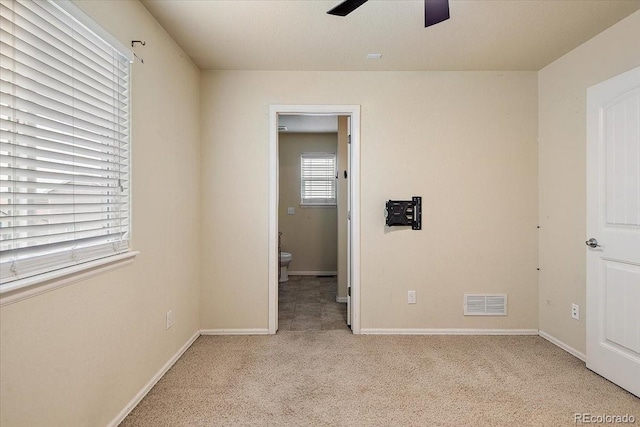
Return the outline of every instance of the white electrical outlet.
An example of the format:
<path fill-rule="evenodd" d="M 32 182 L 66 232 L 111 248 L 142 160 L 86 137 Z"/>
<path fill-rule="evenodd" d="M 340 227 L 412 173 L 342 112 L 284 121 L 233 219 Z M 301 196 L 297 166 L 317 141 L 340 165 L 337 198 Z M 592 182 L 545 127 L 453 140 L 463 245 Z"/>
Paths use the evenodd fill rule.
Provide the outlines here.
<path fill-rule="evenodd" d="M 571 317 L 576 320 L 579 320 L 580 317 L 579 312 L 579 305 L 575 304 L 572 304 L 571 309 Z"/>
<path fill-rule="evenodd" d="M 174 320 L 174 318 L 173 311 L 171 310 L 166 313 L 166 329 L 168 329 L 172 327 Z"/>
<path fill-rule="evenodd" d="M 294 207 L 288 207 L 287 210 L 287 214 L 290 215 L 294 215 L 295 211 Z"/>
<path fill-rule="evenodd" d="M 415 290 L 411 290 L 409 291 L 408 292 L 408 303 L 411 304 L 416 304 L 416 292 Z"/>

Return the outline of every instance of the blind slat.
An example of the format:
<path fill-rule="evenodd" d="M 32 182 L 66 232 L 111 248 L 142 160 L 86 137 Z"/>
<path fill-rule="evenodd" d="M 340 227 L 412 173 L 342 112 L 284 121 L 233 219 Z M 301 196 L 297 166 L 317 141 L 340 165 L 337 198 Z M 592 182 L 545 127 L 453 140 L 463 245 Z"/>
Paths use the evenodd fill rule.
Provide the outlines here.
<path fill-rule="evenodd" d="M 127 164 L 127 156 L 122 154 L 129 150 L 122 150 L 118 147 L 111 147 L 101 144 L 88 147 L 87 144 L 80 145 L 50 140 L 45 138 L 21 134 L 11 134 L 11 139 L 8 138 L 10 132 L 6 132 L 7 138 L 0 137 L 0 141 L 8 143 L 12 142 L 11 146 L 15 145 L 40 148 L 51 151 L 66 152 L 71 151 L 79 156 L 92 157 L 108 157 L 116 159 L 115 161 L 121 164 Z"/>
<path fill-rule="evenodd" d="M 48 172 L 64 172 L 68 171 L 80 174 L 87 178 L 108 178 L 116 181 L 121 172 L 115 168 L 112 170 L 101 168 L 92 168 L 75 164 L 67 164 L 44 160 L 39 160 L 20 157 L 16 157 L 8 155 L 3 155 L 3 159 L 7 159 L 9 164 L 18 164 L 23 167 L 36 171 L 42 170 Z M 43 153 L 43 157 L 47 154 Z M 13 169 L 20 171 L 21 169 Z"/>
<path fill-rule="evenodd" d="M 112 67 L 109 67 L 98 57 L 94 55 L 81 45 L 77 44 L 62 42 L 57 42 L 50 43 L 44 40 L 53 40 L 52 35 L 38 27 L 26 24 L 23 18 L 11 27 L 11 30 L 5 30 L 12 38 L 12 42 L 17 38 L 21 41 L 33 46 L 34 45 L 42 46 L 51 57 L 61 60 L 64 63 L 69 63 L 77 58 L 85 61 L 95 68 L 96 72 L 104 76 L 108 82 L 109 76 L 116 70 Z M 0 17 L 0 28 L 9 28 L 5 23 L 8 19 Z M 125 87 L 126 82 L 120 78 L 121 87 Z M 13 43 L 5 43 L 9 45 L 13 45 Z M 21 17 L 16 14 L 16 18 Z"/>
<path fill-rule="evenodd" d="M 16 280 L 128 250 L 130 216 L 129 185 L 129 90 L 130 65 L 124 56 L 103 40 L 110 38 L 97 36 L 84 25 L 88 22 L 83 14 L 83 24 L 72 17 L 73 13 L 82 14 L 77 8 L 68 13 L 51 1 L 3 0 L 0 6 L 0 39 L 3 48 L 0 54 L 0 290 L 16 288 L 10 283 Z"/>
<path fill-rule="evenodd" d="M 9 159 L 12 157 L 44 158 L 58 161 L 67 165 L 79 164 L 85 166 L 89 166 L 98 169 L 108 170 L 119 169 L 122 165 L 117 161 L 122 158 L 114 158 L 107 156 L 97 157 L 79 156 L 71 151 L 63 152 L 48 150 L 42 148 L 25 146 L 8 143 L 0 141 L 0 152 L 3 152 Z"/>
<path fill-rule="evenodd" d="M 15 90 L 27 90 L 26 94 L 22 96 L 26 99 L 33 99 L 34 94 L 48 97 L 67 106 L 81 108 L 95 116 L 110 120 L 114 115 L 118 115 L 121 111 L 114 111 L 114 107 L 125 112 L 124 107 L 128 101 L 128 91 L 114 92 L 113 96 L 106 95 L 93 89 L 90 85 L 80 82 L 73 84 L 61 73 L 42 62 L 25 55 L 21 55 L 10 58 L 4 54 L 0 54 L 0 76 L 2 80 L 14 84 L 14 88 L 5 89 L 6 92 L 11 93 Z M 117 103 L 112 104 L 112 98 L 117 95 Z M 13 53 L 9 48 L 7 54 Z"/>
<path fill-rule="evenodd" d="M 82 105 L 68 105 L 54 99 L 45 97 L 32 91 L 27 90 L 19 86 L 14 86 L 5 91 L 3 86 L 0 90 L 0 104 L 5 105 L 7 110 L 4 114 L 8 117 L 16 117 L 11 112 L 10 108 L 17 110 L 30 111 L 54 119 L 67 123 L 73 121 L 75 126 L 83 127 L 101 135 L 113 135 L 115 130 L 119 130 L 121 136 L 126 135 L 126 123 L 119 122 L 120 118 L 114 114 L 94 114 L 95 108 L 90 111 L 87 109 L 82 109 Z M 13 102 L 9 105 L 9 100 L 12 96 Z"/>
<path fill-rule="evenodd" d="M 95 220 L 79 220 L 73 217 L 71 222 L 66 223 L 22 225 L 14 226 L 17 231 L 8 235 L 28 236 L 29 239 L 35 239 L 39 237 L 64 234 L 71 234 L 81 232 L 89 232 L 96 231 L 104 234 L 109 230 L 121 226 L 120 222 L 126 222 L 115 216 L 112 218 L 107 218 Z M 0 240 L 8 242 L 25 241 L 24 236 L 19 238 Z"/>
<path fill-rule="evenodd" d="M 81 193 L 86 194 L 101 194 L 113 188 L 113 187 L 106 185 L 83 185 L 70 182 L 57 183 L 45 182 L 37 182 L 37 189 L 40 191 L 48 190 L 53 191 L 57 191 L 60 193 L 73 194 L 73 193 L 77 194 Z M 25 192 L 32 191 L 35 183 L 28 181 L 19 181 L 0 179 L 0 187 L 7 187 L 7 192 Z"/>
<path fill-rule="evenodd" d="M 126 47 L 118 47 L 114 42 L 112 46 L 104 42 L 105 38 L 98 35 L 98 42 L 92 41 L 96 36 L 90 28 L 87 32 L 86 26 L 91 27 L 91 23 L 84 22 L 81 16 L 76 16 L 77 10 L 70 10 L 67 6 L 61 7 L 57 0 L 51 1 L 29 1 L 19 0 L 14 2 L 12 9 L 28 9 L 29 16 L 37 16 L 54 25 L 62 32 L 68 34 L 72 34 L 77 31 L 81 32 L 75 37 L 75 41 L 83 44 L 106 59 L 110 58 L 114 53 L 114 51 L 122 55 L 121 61 L 124 62 L 129 55 L 126 51 Z M 84 25 L 77 25 L 79 19 Z"/>
<path fill-rule="evenodd" d="M 104 208 L 105 204 L 103 203 L 75 203 L 72 207 L 68 204 L 59 204 L 51 203 L 46 205 L 34 203 L 29 203 L 17 204 L 13 206 L 13 210 L 9 210 L 8 212 L 23 212 L 27 214 L 33 213 L 35 211 L 43 211 L 42 215 L 46 216 L 48 212 L 52 212 L 49 214 L 81 212 L 85 209 L 88 210 L 100 208 Z M 127 202 L 113 202 L 109 204 L 115 209 L 119 206 L 126 206 Z M 19 217 L 19 213 L 14 216 L 5 218 Z M 128 209 L 123 209 L 121 210 L 125 211 Z"/>
<path fill-rule="evenodd" d="M 45 139 L 53 142 L 58 141 L 74 146 L 80 146 L 84 148 L 93 148 L 97 151 L 104 150 L 117 150 L 120 154 L 128 152 L 128 145 L 126 141 L 119 140 L 120 145 L 112 143 L 104 143 L 80 137 L 76 135 L 71 135 L 20 123 L 14 122 L 0 118 L 0 130 L 7 132 L 5 137 L 4 132 L 0 134 L 0 139 L 7 141 L 17 141 L 23 135 Z"/>
<path fill-rule="evenodd" d="M 102 142 L 104 144 L 113 145 L 113 140 L 127 137 L 127 135 L 115 129 L 109 129 L 99 125 L 94 122 L 86 121 L 81 118 L 74 120 L 76 109 L 71 109 L 70 114 L 56 113 L 43 115 L 51 110 L 37 103 L 31 103 L 31 109 L 26 111 L 20 110 L 18 108 L 29 108 L 29 104 L 25 102 L 19 97 L 13 97 L 13 107 L 3 107 L 0 113 L 10 121 L 27 124 L 32 126 L 37 125 L 41 127 L 46 127 L 68 135 L 76 135 L 90 140 Z M 2 94 L 2 103 L 4 104 L 11 96 L 6 92 Z M 67 121 L 58 120 L 61 118 Z"/>
<path fill-rule="evenodd" d="M 55 243 L 102 236 L 109 238 L 109 236 L 121 234 L 121 224 L 114 224 L 113 226 L 107 227 L 100 227 L 83 230 L 45 234 L 13 239 L 0 240 L 0 250 L 33 249 L 38 246 L 46 246 Z"/>
<path fill-rule="evenodd" d="M 60 251 L 62 249 L 79 250 L 85 247 L 90 248 L 94 245 L 100 245 L 105 243 L 116 244 L 120 243 L 124 245 L 126 242 L 121 242 L 124 232 L 115 232 L 112 234 L 104 236 L 98 235 L 78 236 L 74 239 L 66 239 L 54 240 L 50 242 L 31 246 L 5 250 L 1 252 L 3 263 L 13 263 L 20 264 L 24 261 L 29 261 L 29 255 L 34 256 Z"/>
<path fill-rule="evenodd" d="M 54 25 L 58 21 L 54 19 L 50 19 L 51 15 L 44 17 L 17 3 L 14 11 L 21 19 L 19 21 L 28 25 L 33 25 L 36 29 L 40 29 L 48 35 L 50 42 L 57 43 L 63 43 L 70 46 L 73 42 L 73 38 L 70 34 L 71 28 L 64 28 Z M 88 46 L 84 43 L 80 44 L 76 43 L 76 48 L 82 51 L 83 55 L 98 63 L 107 70 L 113 69 L 113 65 L 110 60 L 111 56 L 107 51 L 92 49 L 96 45 Z M 124 84 L 126 81 L 126 73 L 122 70 L 118 70 L 118 74 Z M 37 25 L 32 24 L 33 21 Z"/>
<path fill-rule="evenodd" d="M 102 54 L 107 59 L 112 57 L 116 53 L 119 57 L 117 63 L 127 63 L 133 59 L 131 53 L 127 54 L 125 46 L 118 47 L 118 42 L 109 44 L 108 39 L 111 35 L 104 32 L 96 34 L 92 29 L 86 27 L 88 23 L 84 21 L 83 16 L 75 16 L 76 12 L 80 12 L 80 15 L 84 15 L 78 10 L 71 10 L 67 7 L 61 7 L 59 3 L 54 1 L 27 2 L 20 0 L 21 4 L 32 6 L 35 2 L 44 12 L 38 11 L 34 8 L 30 9 L 35 13 L 42 16 L 46 21 L 53 22 L 61 28 L 67 26 L 70 30 L 79 32 L 79 36 L 75 38 L 76 41 L 85 45 L 90 49 Z M 93 25 L 98 30 L 102 28 L 92 21 L 89 26 Z M 55 20 L 49 19 L 49 16 L 55 17 Z M 69 21 L 69 15 L 74 17 Z"/>
<path fill-rule="evenodd" d="M 22 169 L 3 165 L 0 169 L 0 174 L 13 177 L 15 178 L 12 180 L 29 179 L 35 180 L 38 179 L 46 179 L 55 180 L 61 182 L 66 182 L 79 183 L 84 185 L 103 184 L 108 185 L 113 183 L 115 179 L 98 176 L 93 176 L 77 173 L 70 173 L 50 171 Z M 123 185 L 128 184 L 128 178 L 120 178 L 120 183 Z M 3 155 L 0 164 L 5 160 Z"/>
<path fill-rule="evenodd" d="M 87 203 L 100 203 L 105 205 L 109 205 L 112 199 L 119 197 L 119 192 L 114 188 L 114 194 L 108 195 L 82 194 L 66 194 L 44 193 L 20 193 L 16 192 L 10 193 L 6 193 L 11 196 L 7 198 L 9 204 L 20 204 L 24 201 L 33 204 L 42 203 L 45 208 L 47 203 L 62 204 Z"/>
<path fill-rule="evenodd" d="M 95 85 L 97 89 L 107 94 L 118 86 L 124 89 L 124 86 L 120 86 L 117 82 L 111 81 L 101 73 L 93 69 L 72 56 L 58 50 L 54 47 L 45 42 L 38 41 L 36 36 L 23 31 L 16 32 L 9 34 L 4 30 L 0 29 L 0 38 L 7 47 L 11 47 L 21 54 L 26 55 L 39 61 L 64 75 L 71 75 L 80 82 L 90 85 Z M 109 86 L 113 83 L 113 87 Z"/>
<path fill-rule="evenodd" d="M 113 215 L 114 212 L 99 211 L 97 212 L 86 212 L 70 213 L 47 215 L 46 218 L 38 215 L 25 215 L 13 218 L 14 223 L 17 226 L 32 226 L 41 224 L 45 222 L 52 224 L 60 224 L 73 222 L 74 220 L 83 221 L 92 221 L 104 219 L 109 215 Z M 0 224 L 5 224 L 2 217 L 0 217 Z M 124 213 L 124 211 L 116 211 L 115 214 Z"/>
<path fill-rule="evenodd" d="M 303 153 L 301 156 L 301 204 L 332 205 L 336 205 L 336 157 L 334 153 Z"/>

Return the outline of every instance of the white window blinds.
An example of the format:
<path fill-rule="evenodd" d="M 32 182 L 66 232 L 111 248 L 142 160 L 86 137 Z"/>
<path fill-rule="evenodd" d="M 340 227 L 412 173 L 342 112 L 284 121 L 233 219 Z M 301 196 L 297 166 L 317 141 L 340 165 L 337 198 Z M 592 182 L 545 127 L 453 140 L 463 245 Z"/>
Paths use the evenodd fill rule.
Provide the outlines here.
<path fill-rule="evenodd" d="M 333 153 L 303 153 L 301 156 L 301 205 L 336 205 L 336 155 Z"/>
<path fill-rule="evenodd" d="M 130 173 L 129 124 L 130 63 L 128 58 L 52 1 L 3 1 L 0 7 L 0 291 L 11 289 L 15 280 L 127 251 L 130 227 L 129 179 Z"/>

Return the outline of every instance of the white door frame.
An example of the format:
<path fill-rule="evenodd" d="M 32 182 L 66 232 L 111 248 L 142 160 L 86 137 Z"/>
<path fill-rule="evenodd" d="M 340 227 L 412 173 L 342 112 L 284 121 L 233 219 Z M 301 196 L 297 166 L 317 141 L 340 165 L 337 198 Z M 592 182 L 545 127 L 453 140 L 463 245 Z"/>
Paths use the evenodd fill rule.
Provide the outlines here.
<path fill-rule="evenodd" d="M 269 204 L 268 269 L 269 273 L 268 310 L 268 329 L 270 334 L 275 334 L 278 327 L 278 270 L 279 266 L 278 257 L 278 169 L 278 114 L 295 115 L 315 114 L 340 115 L 346 115 L 351 117 L 350 195 L 351 203 L 351 219 L 349 223 L 351 234 L 350 256 L 351 260 L 351 327 L 354 334 L 360 334 L 360 179 L 360 105 L 271 105 L 269 111 Z"/>

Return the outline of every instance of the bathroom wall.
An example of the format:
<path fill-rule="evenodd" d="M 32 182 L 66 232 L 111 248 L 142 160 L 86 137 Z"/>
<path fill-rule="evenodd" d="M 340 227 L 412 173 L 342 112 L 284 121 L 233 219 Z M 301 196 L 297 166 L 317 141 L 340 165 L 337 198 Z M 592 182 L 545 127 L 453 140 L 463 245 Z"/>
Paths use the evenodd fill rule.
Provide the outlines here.
<path fill-rule="evenodd" d="M 131 265 L 33 297 L 0 307 L 0 423 L 3 427 L 76 426 L 107 426 L 152 378 L 199 330 L 200 260 L 200 202 L 199 71 L 138 1 L 91 0 L 76 3 L 124 44 L 129 46 L 132 40 L 146 40 L 146 46 L 135 48 L 145 63 L 134 62 L 132 74 L 132 211 L 133 249 L 141 252 Z M 171 309 L 175 315 L 173 327 L 166 330 L 165 315 Z"/>
<path fill-rule="evenodd" d="M 586 337 L 585 318 L 590 314 L 586 312 L 586 248 L 583 242 L 592 236 L 586 236 L 586 100 L 587 88 L 640 65 L 640 11 L 631 15 L 539 71 L 539 173 L 540 261 L 540 330 L 558 339 L 583 354 L 586 349 Z M 581 306 L 581 318 L 578 322 L 570 317 L 572 302 Z"/>
<path fill-rule="evenodd" d="M 288 270 L 294 274 L 298 272 L 322 272 L 335 274 L 337 270 L 337 211 L 336 206 L 327 207 L 313 206 L 300 207 L 300 155 L 305 152 L 326 152 L 337 153 L 337 133 L 299 133 L 279 132 L 279 231 L 283 233 L 281 239 L 283 251 L 292 253 L 293 258 Z M 294 207 L 294 215 L 289 215 L 287 211 L 288 207 Z"/>
<path fill-rule="evenodd" d="M 537 211 L 537 72 L 367 72 L 202 71 L 202 156 L 203 250 L 202 327 L 214 329 L 266 329 L 268 325 L 268 305 L 269 105 L 274 104 L 356 104 L 361 106 L 360 204 L 361 240 L 361 326 L 365 329 L 426 329 L 449 328 L 538 329 Z M 423 230 L 387 229 L 384 224 L 385 200 L 409 198 L 415 194 L 424 197 Z M 504 317 L 463 317 L 463 293 L 502 292 L 509 294 L 509 315 Z M 417 290 L 417 304 L 407 305 L 407 290 Z M 234 215 L 226 215 L 225 205 L 234 207 Z"/>

